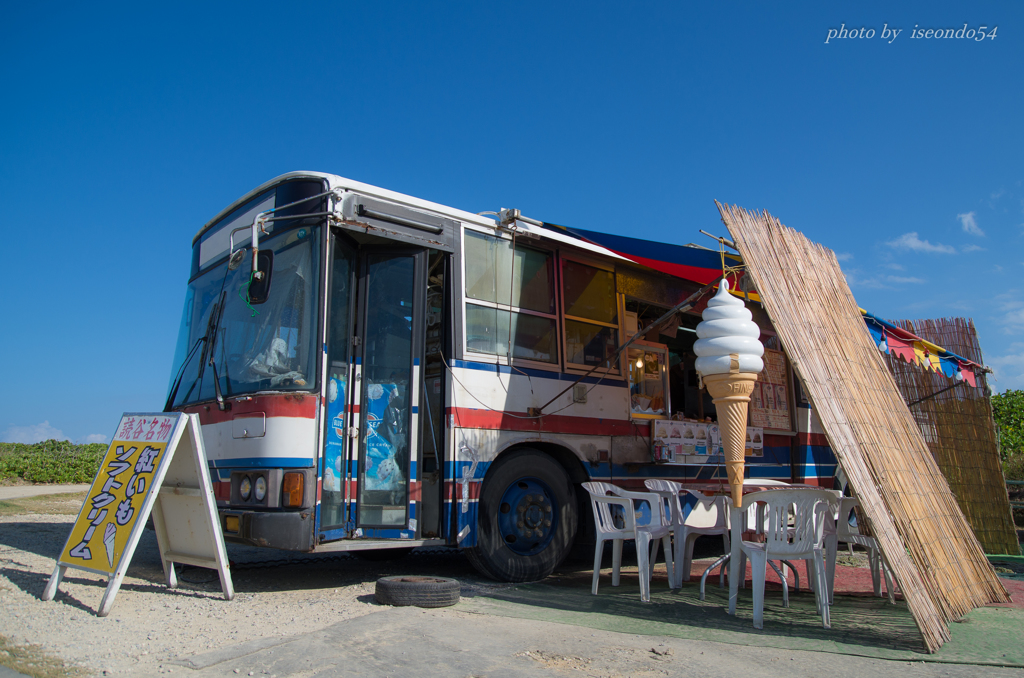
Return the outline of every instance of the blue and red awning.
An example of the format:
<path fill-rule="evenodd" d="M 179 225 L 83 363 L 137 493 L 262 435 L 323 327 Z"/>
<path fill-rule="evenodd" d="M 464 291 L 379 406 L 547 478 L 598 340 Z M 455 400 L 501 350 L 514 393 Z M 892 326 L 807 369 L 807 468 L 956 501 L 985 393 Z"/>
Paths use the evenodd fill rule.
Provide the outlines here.
<path fill-rule="evenodd" d="M 723 269 L 723 254 L 718 251 L 698 247 L 676 245 L 549 224 L 543 224 L 547 227 L 576 237 L 589 243 L 600 246 L 636 263 L 669 275 L 705 285 L 721 277 Z M 724 253 L 725 266 L 732 267 L 742 265 L 741 256 L 731 253 Z M 736 281 L 744 275 L 740 271 L 736 276 Z"/>
<path fill-rule="evenodd" d="M 691 246 L 682 246 L 544 223 L 545 227 L 577 238 L 591 244 L 599 246 L 633 262 L 666 274 L 705 285 L 722 276 L 723 266 L 732 267 L 743 265 L 740 255 Z M 900 356 L 908 362 L 918 364 L 924 368 L 942 373 L 951 378 L 966 380 L 972 386 L 976 385 L 975 371 L 988 371 L 985 367 L 908 332 L 861 309 L 866 324 L 880 350 Z M 761 301 L 755 292 L 750 292 L 745 296 L 754 301 Z M 738 285 L 733 285 L 734 294 L 738 294 Z M 744 273 L 740 272 L 736 276 L 737 283 Z"/>

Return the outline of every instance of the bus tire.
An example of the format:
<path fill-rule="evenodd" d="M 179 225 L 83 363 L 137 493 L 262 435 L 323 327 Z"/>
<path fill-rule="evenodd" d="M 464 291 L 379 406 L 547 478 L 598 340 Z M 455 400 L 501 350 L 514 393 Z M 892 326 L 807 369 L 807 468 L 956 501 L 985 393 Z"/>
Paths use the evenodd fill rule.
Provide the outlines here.
<path fill-rule="evenodd" d="M 443 577 L 402 575 L 383 577 L 377 580 L 375 590 L 375 601 L 379 604 L 397 606 L 414 606 L 424 608 L 436 608 L 454 605 L 459 602 L 461 586 L 457 580 Z"/>
<path fill-rule="evenodd" d="M 476 546 L 466 549 L 466 555 L 475 568 L 484 575 L 497 581 L 518 582 L 541 580 L 551 574 L 570 552 L 577 529 L 577 504 L 575 491 L 565 470 L 551 457 L 534 449 L 526 448 L 512 452 L 496 461 L 484 479 L 478 506 Z"/>

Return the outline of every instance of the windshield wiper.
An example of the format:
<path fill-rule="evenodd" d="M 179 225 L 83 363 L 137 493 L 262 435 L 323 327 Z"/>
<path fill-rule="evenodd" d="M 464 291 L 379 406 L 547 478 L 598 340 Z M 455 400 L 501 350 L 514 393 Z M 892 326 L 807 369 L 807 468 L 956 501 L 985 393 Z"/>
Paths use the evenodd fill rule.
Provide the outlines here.
<path fill-rule="evenodd" d="M 222 411 L 229 409 L 230 405 L 224 402 L 223 396 L 220 390 L 219 382 L 213 355 L 213 350 L 225 303 L 226 292 L 222 291 L 220 300 L 213 306 L 207 326 L 206 333 L 197 339 L 182 365 L 179 371 L 164 408 L 165 412 L 171 411 L 184 374 L 184 370 L 191 361 L 199 344 L 203 344 L 198 372 L 189 389 L 181 401 L 185 402 L 190 397 L 197 384 L 201 383 L 207 363 L 213 367 L 215 382 L 215 391 L 219 407 Z"/>
<path fill-rule="evenodd" d="M 231 405 L 225 399 L 221 389 L 214 355 L 217 336 L 226 301 L 226 291 L 223 291 L 217 308 L 211 316 L 211 321 L 213 321 L 213 316 L 216 316 L 216 321 L 212 326 L 212 335 L 206 343 L 207 349 L 203 352 L 208 355 L 208 363 L 211 367 L 213 371 L 215 395 L 217 402 L 219 411 L 226 411 L 230 409 Z M 202 376 L 203 368 L 201 365 L 200 372 L 200 376 Z M 209 335 L 211 331 L 209 328 L 207 334 Z"/>
<path fill-rule="evenodd" d="M 184 360 L 178 372 L 168 397 L 165 403 L 164 412 L 171 412 L 173 404 L 186 368 L 194 356 L 196 350 L 201 343 L 206 341 L 206 335 L 198 338 Z"/>

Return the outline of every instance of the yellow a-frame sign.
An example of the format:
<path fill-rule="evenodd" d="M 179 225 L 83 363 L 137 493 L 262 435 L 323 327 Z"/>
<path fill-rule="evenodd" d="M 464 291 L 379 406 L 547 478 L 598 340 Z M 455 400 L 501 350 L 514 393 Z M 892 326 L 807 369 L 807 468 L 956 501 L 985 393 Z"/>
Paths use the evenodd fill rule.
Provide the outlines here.
<path fill-rule="evenodd" d="M 177 585 L 174 562 L 218 570 L 225 599 L 231 600 L 234 595 L 222 533 L 209 475 L 198 416 L 179 413 L 124 413 L 65 546 L 42 596 L 42 600 L 52 600 L 68 567 L 110 576 L 97 613 L 100 617 L 108 615 L 148 518 L 152 513 L 163 566 L 169 588 Z"/>

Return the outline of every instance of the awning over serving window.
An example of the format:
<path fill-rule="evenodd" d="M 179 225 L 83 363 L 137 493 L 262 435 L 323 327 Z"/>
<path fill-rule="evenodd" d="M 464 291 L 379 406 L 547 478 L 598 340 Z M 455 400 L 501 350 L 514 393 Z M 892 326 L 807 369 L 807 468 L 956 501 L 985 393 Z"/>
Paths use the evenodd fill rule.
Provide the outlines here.
<path fill-rule="evenodd" d="M 708 284 L 722 274 L 722 260 L 721 253 L 715 250 L 662 243 L 635 238 L 549 224 L 544 225 L 549 228 L 556 229 L 575 236 L 587 242 L 601 246 L 631 261 L 670 275 L 703 284 Z M 742 264 L 741 258 L 735 254 L 725 253 L 727 267 Z"/>
<path fill-rule="evenodd" d="M 602 247 L 633 262 L 672 276 L 703 284 L 713 281 L 722 274 L 722 253 L 711 249 L 663 243 L 545 223 L 546 228 L 575 237 L 588 243 Z M 919 337 L 861 309 L 866 324 L 880 350 L 900 356 L 908 362 L 953 378 L 966 380 L 971 386 L 976 386 L 976 370 L 986 371 L 985 367 Z M 742 258 L 737 254 L 725 253 L 725 266 L 742 266 Z M 750 291 L 746 297 L 753 301 L 761 301 L 756 292 Z M 738 296 L 744 296 L 736 284 L 732 292 Z"/>

